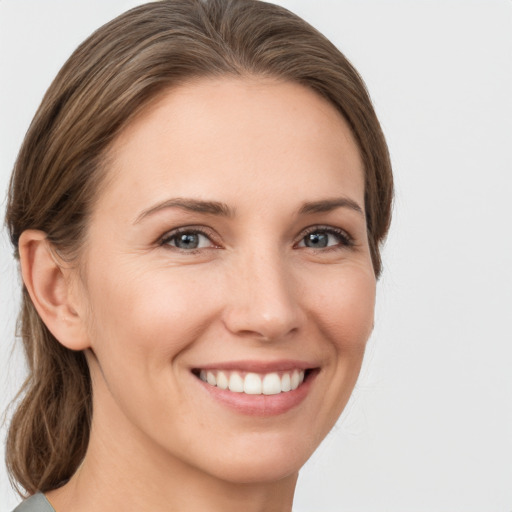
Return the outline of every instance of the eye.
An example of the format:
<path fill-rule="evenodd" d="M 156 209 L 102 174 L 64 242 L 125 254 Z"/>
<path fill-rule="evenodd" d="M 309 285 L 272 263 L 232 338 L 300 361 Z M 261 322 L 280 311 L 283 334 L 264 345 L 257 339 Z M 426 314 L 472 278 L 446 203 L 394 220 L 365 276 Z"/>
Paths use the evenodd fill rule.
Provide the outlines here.
<path fill-rule="evenodd" d="M 299 247 L 304 247 L 318 249 L 341 247 L 349 247 L 353 245 L 353 240 L 345 231 L 334 228 L 321 228 L 315 227 L 305 234 L 297 245 Z"/>
<path fill-rule="evenodd" d="M 191 251 L 204 248 L 215 247 L 215 245 L 212 241 L 209 236 L 201 231 L 186 228 L 188 229 L 185 229 L 176 230 L 167 234 L 161 241 L 161 245 L 163 246 L 167 245 L 185 251 Z"/>

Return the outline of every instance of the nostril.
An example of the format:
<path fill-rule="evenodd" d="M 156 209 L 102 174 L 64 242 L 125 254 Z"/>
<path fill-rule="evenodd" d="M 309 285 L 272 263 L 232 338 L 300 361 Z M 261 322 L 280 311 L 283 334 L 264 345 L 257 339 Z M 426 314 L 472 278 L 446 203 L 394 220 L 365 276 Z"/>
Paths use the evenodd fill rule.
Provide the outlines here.
<path fill-rule="evenodd" d="M 298 321 L 296 315 L 283 315 L 282 317 L 266 315 L 259 315 L 255 312 L 249 312 L 233 311 L 225 317 L 225 325 L 228 330 L 236 335 L 247 338 L 252 337 L 263 342 L 275 342 L 295 334 L 299 331 Z"/>

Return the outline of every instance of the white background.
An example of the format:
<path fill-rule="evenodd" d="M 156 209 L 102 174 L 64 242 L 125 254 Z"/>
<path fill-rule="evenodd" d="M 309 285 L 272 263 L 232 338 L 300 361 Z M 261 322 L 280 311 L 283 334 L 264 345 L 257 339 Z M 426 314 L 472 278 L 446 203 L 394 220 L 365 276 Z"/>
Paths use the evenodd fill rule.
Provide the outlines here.
<path fill-rule="evenodd" d="M 290 8 L 322 31 L 345 53 L 365 78 L 389 143 L 396 179 L 396 196 L 393 227 L 384 253 L 385 271 L 380 283 L 376 324 L 361 377 L 346 413 L 302 472 L 294 505 L 297 512 L 512 512 L 512 249 L 511 212 L 512 180 L 512 2 L 508 0 L 337 0 L 282 0 L 278 3 Z M 47 86 L 72 50 L 99 25 L 139 2 L 124 0 L 0 0 L 0 202 L 3 215 L 8 178 L 22 138 Z M 0 409 L 4 409 L 23 378 L 24 368 L 19 349 L 12 346 L 19 286 L 5 230 L 0 238 Z M 17 502 L 2 465 L 0 472 L 0 511 L 9 511 Z"/>

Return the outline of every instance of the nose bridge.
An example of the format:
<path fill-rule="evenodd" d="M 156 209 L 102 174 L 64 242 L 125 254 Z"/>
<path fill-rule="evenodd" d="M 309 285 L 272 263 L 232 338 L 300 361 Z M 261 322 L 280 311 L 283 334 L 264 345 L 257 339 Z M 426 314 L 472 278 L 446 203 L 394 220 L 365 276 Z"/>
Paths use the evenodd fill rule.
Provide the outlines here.
<path fill-rule="evenodd" d="M 231 294 L 226 314 L 226 324 L 229 330 L 238 334 L 246 334 L 269 340 L 274 340 L 285 336 L 299 327 L 301 315 L 299 300 L 293 275 L 282 253 L 274 247 L 273 249 L 265 248 L 255 249 L 254 247 L 239 255 L 231 276 L 229 289 Z"/>

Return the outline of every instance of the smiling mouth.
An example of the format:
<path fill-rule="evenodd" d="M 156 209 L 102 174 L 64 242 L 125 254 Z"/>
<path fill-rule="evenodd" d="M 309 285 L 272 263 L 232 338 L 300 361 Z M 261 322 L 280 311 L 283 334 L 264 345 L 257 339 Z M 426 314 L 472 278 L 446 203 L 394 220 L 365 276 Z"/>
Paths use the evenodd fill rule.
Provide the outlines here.
<path fill-rule="evenodd" d="M 210 369 L 206 370 L 202 369 L 195 369 L 193 372 L 196 377 L 213 387 L 237 393 L 242 393 L 248 395 L 275 395 L 288 392 L 293 391 L 300 387 L 313 370 L 305 369 L 295 369 L 287 371 L 276 372 L 260 373 Z"/>

